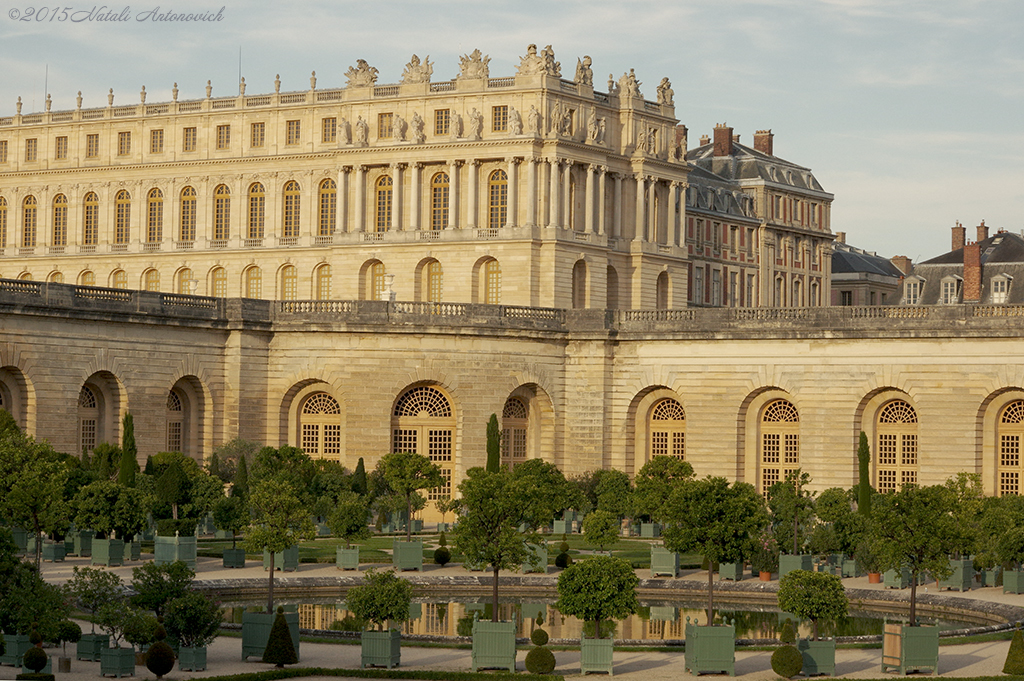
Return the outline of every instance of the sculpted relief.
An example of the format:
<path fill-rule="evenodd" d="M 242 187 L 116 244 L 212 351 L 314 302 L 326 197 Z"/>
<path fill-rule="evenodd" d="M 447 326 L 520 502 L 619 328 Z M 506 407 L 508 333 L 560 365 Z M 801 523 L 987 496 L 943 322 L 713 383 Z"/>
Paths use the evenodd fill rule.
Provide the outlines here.
<path fill-rule="evenodd" d="M 378 73 L 377 69 L 368 65 L 366 61 L 362 59 L 358 59 L 355 67 L 350 66 L 345 75 L 348 79 L 347 87 L 363 87 L 372 85 L 377 81 Z"/>
<path fill-rule="evenodd" d="M 674 105 L 674 93 L 671 87 L 671 83 L 667 77 L 664 77 L 656 88 L 657 92 L 657 103 L 670 106 Z"/>
<path fill-rule="evenodd" d="M 410 61 L 406 66 L 401 81 L 402 84 L 412 84 L 429 82 L 433 71 L 433 65 L 429 60 L 429 55 L 424 59 L 422 63 L 417 55 L 413 54 Z"/>
<path fill-rule="evenodd" d="M 578 84 L 593 87 L 593 79 L 592 60 L 590 56 L 584 56 L 582 60 L 578 59 L 574 81 Z"/>
<path fill-rule="evenodd" d="M 560 77 L 560 63 L 555 61 L 553 48 L 550 44 L 538 53 L 536 44 L 530 44 L 527 49 L 527 55 L 521 57 L 521 62 L 517 70 L 516 75 L 532 75 L 545 74 Z"/>
<path fill-rule="evenodd" d="M 479 49 L 475 49 L 471 54 L 460 57 L 460 73 L 456 80 L 488 78 L 490 57 L 481 53 Z"/>

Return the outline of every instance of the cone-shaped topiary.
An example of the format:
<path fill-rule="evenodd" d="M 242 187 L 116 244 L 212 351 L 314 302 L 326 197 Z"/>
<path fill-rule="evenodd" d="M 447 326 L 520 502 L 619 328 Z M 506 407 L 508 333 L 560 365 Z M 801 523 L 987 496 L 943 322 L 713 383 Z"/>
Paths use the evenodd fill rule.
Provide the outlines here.
<path fill-rule="evenodd" d="M 787 618 L 780 629 L 779 638 L 782 643 L 787 644 L 794 644 L 796 641 L 796 631 L 793 623 L 791 619 Z"/>
<path fill-rule="evenodd" d="M 773 670 L 783 678 L 789 678 L 794 676 L 802 671 L 803 659 L 801 652 L 794 646 L 788 644 L 777 649 L 771 656 L 771 665 Z"/>
<path fill-rule="evenodd" d="M 433 558 L 435 563 L 442 566 L 446 565 L 450 560 L 451 557 L 450 552 L 446 547 L 442 546 L 436 549 L 435 549 Z"/>
<path fill-rule="evenodd" d="M 172 649 L 165 641 L 167 635 L 163 623 L 163 617 L 157 617 L 158 622 L 154 637 L 155 641 L 149 648 L 145 657 L 146 668 L 159 679 L 168 673 L 173 669 L 175 657 Z"/>
<path fill-rule="evenodd" d="M 1024 675 L 1024 636 L 1021 629 L 1017 629 L 1011 641 L 1005 663 L 1003 669 L 1003 673 L 1009 675 Z"/>
<path fill-rule="evenodd" d="M 532 632 L 530 637 L 533 644 L 537 646 L 545 646 L 549 639 L 549 636 L 545 630 L 541 628 L 537 628 Z"/>
<path fill-rule="evenodd" d="M 444 532 L 441 532 L 439 536 L 439 546 L 442 547 L 447 547 L 447 543 L 446 536 Z"/>
<path fill-rule="evenodd" d="M 279 606 L 269 636 L 262 660 L 263 662 L 273 664 L 280 668 L 287 664 L 296 664 L 298 660 L 288 625 L 285 619 L 283 607 Z"/>
<path fill-rule="evenodd" d="M 554 670 L 556 663 L 553 653 L 546 647 L 540 646 L 529 651 L 525 659 L 526 670 L 533 674 L 549 674 Z"/>

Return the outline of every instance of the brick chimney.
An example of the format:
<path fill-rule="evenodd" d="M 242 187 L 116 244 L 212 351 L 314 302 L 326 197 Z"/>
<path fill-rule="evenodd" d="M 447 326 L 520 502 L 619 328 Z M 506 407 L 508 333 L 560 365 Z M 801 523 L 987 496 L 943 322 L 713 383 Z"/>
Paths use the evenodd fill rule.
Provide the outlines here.
<path fill-rule="evenodd" d="M 688 128 L 684 125 L 677 125 L 675 128 L 675 144 L 680 147 L 683 154 L 685 155 L 687 148 Z"/>
<path fill-rule="evenodd" d="M 846 243 L 846 233 L 843 231 L 838 231 L 834 233 L 834 240 L 839 243 L 844 244 Z"/>
<path fill-rule="evenodd" d="M 909 276 L 912 270 L 912 262 L 910 258 L 906 256 L 899 255 L 891 258 L 890 260 L 894 266 L 902 272 L 905 276 Z"/>
<path fill-rule="evenodd" d="M 773 154 L 773 135 L 770 129 L 765 130 L 759 130 L 754 133 L 754 147 L 756 151 L 772 156 Z"/>
<path fill-rule="evenodd" d="M 952 246 L 951 250 L 955 251 L 963 248 L 966 240 L 966 230 L 958 221 L 952 229 Z"/>
<path fill-rule="evenodd" d="M 733 143 L 738 144 L 740 141 L 740 135 L 735 133 L 732 137 Z"/>
<path fill-rule="evenodd" d="M 977 237 L 976 241 L 980 243 L 989 237 L 988 228 L 985 224 L 985 220 L 982 220 L 980 225 L 977 226 Z"/>
<path fill-rule="evenodd" d="M 706 134 L 701 136 L 700 141 L 700 146 L 704 146 L 709 144 L 710 142 L 710 137 Z"/>
<path fill-rule="evenodd" d="M 981 278 L 980 245 L 976 243 L 964 245 L 964 267 L 963 302 L 980 302 L 981 298 Z"/>
<path fill-rule="evenodd" d="M 733 140 L 733 129 L 725 124 L 720 124 L 715 126 L 714 133 L 714 146 L 713 153 L 714 157 L 731 156 L 733 150 L 732 146 Z"/>

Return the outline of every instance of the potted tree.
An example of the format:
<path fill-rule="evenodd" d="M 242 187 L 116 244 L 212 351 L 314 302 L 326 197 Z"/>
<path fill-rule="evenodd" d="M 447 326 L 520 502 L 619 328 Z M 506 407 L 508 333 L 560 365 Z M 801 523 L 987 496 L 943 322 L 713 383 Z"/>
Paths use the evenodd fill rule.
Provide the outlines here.
<path fill-rule="evenodd" d="M 101 480 L 85 486 L 81 489 L 75 499 L 76 512 L 75 521 L 79 527 L 90 527 L 97 531 L 96 537 L 92 541 L 91 564 L 110 567 L 122 565 L 124 555 L 124 539 L 132 537 L 145 527 L 144 495 L 139 490 L 108 480 Z"/>
<path fill-rule="evenodd" d="M 125 641 L 131 645 L 134 651 L 136 665 L 145 665 L 145 654 L 150 645 L 156 640 L 157 618 L 139 610 L 131 609 L 123 627 L 123 636 Z"/>
<path fill-rule="evenodd" d="M 211 598 L 197 591 L 189 590 L 185 594 L 170 601 L 167 605 L 164 623 L 167 631 L 171 638 L 178 643 L 179 671 L 198 671 L 205 670 L 207 666 L 207 647 L 215 639 L 223 617 L 223 611 Z"/>
<path fill-rule="evenodd" d="M 772 516 L 773 531 L 780 548 L 792 547 L 792 553 L 780 555 L 778 568 L 780 577 L 794 569 L 812 570 L 813 566 L 813 555 L 803 552 L 809 528 L 814 516 L 814 502 L 813 495 L 805 489 L 810 482 L 810 476 L 797 469 L 786 474 L 785 480 L 773 484 L 769 490 L 768 503 Z"/>
<path fill-rule="evenodd" d="M 660 523 L 664 520 L 663 513 L 665 504 L 674 489 L 681 484 L 693 478 L 693 469 L 690 463 L 673 457 L 659 455 L 651 458 L 636 474 L 632 496 L 632 517 L 640 522 L 641 536 L 649 535 L 653 537 L 656 530 L 660 535 Z"/>
<path fill-rule="evenodd" d="M 135 628 L 142 625 L 136 620 L 145 616 L 141 611 L 129 606 L 126 600 L 119 599 L 102 605 L 97 613 L 100 628 L 109 636 L 113 646 L 100 650 L 100 668 L 101 676 L 111 675 L 117 677 L 133 675 L 136 661 L 134 647 L 120 647 L 121 640 L 127 631 L 135 639 Z"/>
<path fill-rule="evenodd" d="M 224 568 L 242 568 L 245 564 L 245 550 L 236 546 L 237 536 L 248 523 L 249 517 L 249 510 L 243 497 L 239 495 L 220 498 L 214 506 L 213 513 L 214 520 L 220 531 L 230 534 L 232 542 L 231 548 L 223 550 L 222 563 Z"/>
<path fill-rule="evenodd" d="M 61 673 L 69 673 L 71 670 L 71 658 L 67 656 L 66 647 L 66 642 L 76 643 L 82 638 L 82 631 L 79 625 L 69 619 L 58 622 L 57 633 L 53 642 L 62 647 L 62 654 L 58 658 L 58 671 Z"/>
<path fill-rule="evenodd" d="M 345 542 L 344 548 L 339 546 L 336 550 L 336 564 L 339 569 L 349 569 L 358 570 L 359 564 L 359 546 L 352 547 L 351 542 L 356 539 L 364 539 L 370 536 L 368 524 L 369 510 L 365 498 L 351 491 L 340 493 L 334 507 L 327 517 L 327 524 L 334 536 L 342 538 Z"/>
<path fill-rule="evenodd" d="M 752 570 L 758 577 L 760 581 L 771 581 L 772 576 L 779 568 L 779 550 L 773 533 L 767 527 L 761 529 L 749 542 L 749 552 Z"/>
<path fill-rule="evenodd" d="M 819 640 L 819 620 L 835 621 L 848 615 L 848 600 L 839 577 L 820 572 L 795 570 L 780 578 L 778 597 L 779 608 L 802 619 L 809 619 L 812 623 L 812 639 L 800 639 L 797 646 L 803 657 L 803 670 L 808 675 L 823 674 L 834 675 L 835 665 L 835 639 Z"/>
<path fill-rule="evenodd" d="M 971 556 L 978 552 L 984 506 L 984 492 L 982 488 L 980 474 L 961 472 L 954 477 L 947 480 L 945 484 L 953 498 L 950 574 L 944 579 L 939 581 L 938 587 L 953 589 L 963 592 L 972 589 L 974 578 L 974 568 Z"/>
<path fill-rule="evenodd" d="M 384 455 L 377 466 L 380 476 L 392 492 L 405 500 L 408 521 L 406 527 L 406 543 L 395 541 L 393 549 L 394 566 L 400 570 L 413 569 L 422 570 L 423 554 L 422 541 L 413 542 L 411 538 L 412 530 L 412 518 L 414 507 L 414 496 L 420 490 L 437 488 L 446 485 L 441 470 L 425 456 L 409 452 L 395 452 Z"/>
<path fill-rule="evenodd" d="M 77 608 L 88 613 L 91 624 L 91 633 L 82 635 L 76 646 L 76 656 L 78 660 L 99 661 L 102 650 L 108 648 L 110 639 L 109 635 L 96 633 L 97 612 L 105 605 L 119 601 L 123 587 L 121 580 L 117 575 L 89 567 L 81 568 L 75 565 L 72 578 L 65 584 L 64 589 Z"/>
<path fill-rule="evenodd" d="M 997 547 L 997 554 L 1002 561 L 1014 568 L 1003 570 L 1003 593 L 1019 594 L 1024 593 L 1024 570 L 1022 570 L 1022 562 L 1024 562 L 1024 527 L 1019 526 L 1010 528 L 1003 533 L 999 540 Z"/>
<path fill-rule="evenodd" d="M 601 624 L 603 620 L 624 618 L 640 609 L 635 590 L 640 582 L 628 561 L 607 556 L 594 556 L 575 563 L 564 570 L 559 577 L 557 587 L 559 597 L 555 606 L 561 614 L 574 616 L 587 623 L 593 622 L 593 637 L 589 638 L 584 634 L 581 638 L 581 674 L 597 671 L 613 674 L 613 637 L 603 638 Z"/>
<path fill-rule="evenodd" d="M 168 564 L 158 565 L 154 563 L 147 563 L 133 569 L 132 587 L 135 592 L 131 597 L 131 604 L 142 609 L 151 611 L 158 617 L 163 615 L 167 603 L 188 593 L 196 573 L 182 561 L 176 561 Z"/>
<path fill-rule="evenodd" d="M 620 524 L 618 518 L 610 512 L 598 509 L 587 515 L 583 521 L 583 533 L 585 541 L 590 545 L 596 547 L 602 552 L 607 548 L 612 546 L 618 542 Z M 608 555 L 612 555 L 610 550 Z"/>
<path fill-rule="evenodd" d="M 408 581 L 400 578 L 392 571 L 380 571 L 371 568 L 365 573 L 366 585 L 349 589 L 347 597 L 348 608 L 355 617 L 376 628 L 375 630 L 364 630 L 361 634 L 361 666 L 385 666 L 389 668 L 399 665 L 401 634 L 399 629 L 384 629 L 387 623 L 397 624 L 406 621 L 409 617 L 412 589 Z"/>

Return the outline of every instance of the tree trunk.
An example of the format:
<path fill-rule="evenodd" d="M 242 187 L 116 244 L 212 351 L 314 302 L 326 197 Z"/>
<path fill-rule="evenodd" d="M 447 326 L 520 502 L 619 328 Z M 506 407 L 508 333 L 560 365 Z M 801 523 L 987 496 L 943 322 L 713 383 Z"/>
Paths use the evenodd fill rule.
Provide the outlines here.
<path fill-rule="evenodd" d="M 412 514 L 412 510 L 411 493 L 407 493 L 407 541 L 411 541 L 411 532 Z"/>
<path fill-rule="evenodd" d="M 708 620 L 708 626 L 712 626 L 713 622 L 714 605 L 713 600 L 713 577 L 714 573 L 713 564 L 709 557 L 708 562 L 708 606 L 707 610 Z"/>
<path fill-rule="evenodd" d="M 275 554 L 273 551 L 269 551 L 270 556 L 269 571 L 268 596 L 268 601 L 267 612 L 273 615 L 273 591 L 274 581 L 275 559 Z"/>
<path fill-rule="evenodd" d="M 798 475 L 794 483 L 795 487 L 794 510 L 794 522 L 793 555 L 798 555 L 798 527 L 799 505 L 800 491 Z"/>
<path fill-rule="evenodd" d="M 912 573 L 911 580 L 910 608 L 909 612 L 910 626 L 917 626 L 916 613 L 916 592 L 918 581 L 918 574 L 916 570 Z"/>
<path fill-rule="evenodd" d="M 495 564 L 493 567 L 492 604 L 492 622 L 498 622 L 498 612 L 499 598 L 498 594 L 499 584 L 499 569 Z"/>

